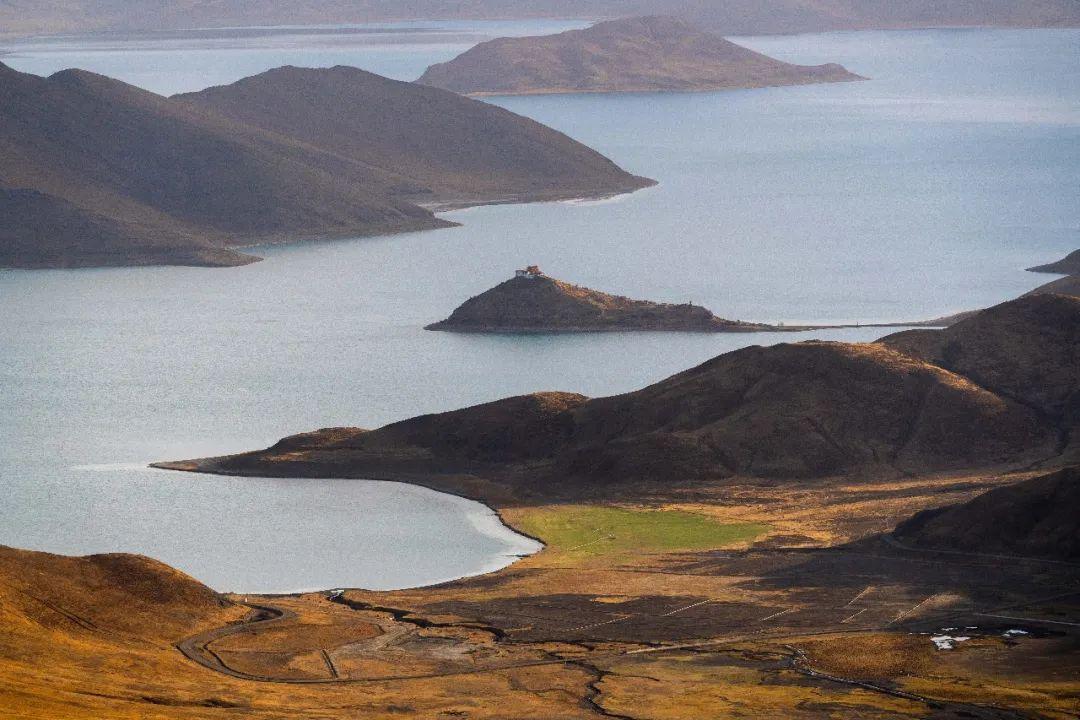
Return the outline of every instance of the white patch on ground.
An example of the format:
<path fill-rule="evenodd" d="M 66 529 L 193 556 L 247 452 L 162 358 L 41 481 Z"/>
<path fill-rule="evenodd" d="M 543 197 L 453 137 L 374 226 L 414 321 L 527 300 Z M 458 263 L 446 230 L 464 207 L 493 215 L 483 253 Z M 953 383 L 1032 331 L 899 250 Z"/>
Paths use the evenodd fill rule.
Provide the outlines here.
<path fill-rule="evenodd" d="M 1003 632 L 1003 637 L 1010 638 L 1019 636 L 1028 635 L 1028 631 L 1020 629 L 1011 629 Z"/>
<path fill-rule="evenodd" d="M 937 648 L 939 650 L 951 650 L 955 648 L 957 644 L 971 639 L 969 636 L 936 635 L 930 638 Z"/>

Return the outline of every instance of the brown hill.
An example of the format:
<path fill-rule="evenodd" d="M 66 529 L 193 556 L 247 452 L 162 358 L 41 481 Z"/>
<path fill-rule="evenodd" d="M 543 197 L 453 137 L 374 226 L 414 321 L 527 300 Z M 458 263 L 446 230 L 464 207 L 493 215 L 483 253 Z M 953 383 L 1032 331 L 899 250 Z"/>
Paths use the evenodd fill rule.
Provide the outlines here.
<path fill-rule="evenodd" d="M 531 94 L 587 92 L 686 91 L 810 84 L 863 79 L 838 65 L 804 66 L 788 64 L 752 51 L 670 17 L 654 16 L 600 22 L 584 30 L 575 30 L 547 36 L 500 38 L 479 44 L 450 61 L 431 66 L 416 82 L 467 94 Z"/>
<path fill-rule="evenodd" d="M 1080 298 L 1051 294 L 1029 295 L 991 308 L 942 330 L 910 330 L 887 336 L 879 341 L 884 345 L 966 376 L 983 387 L 1027 405 L 1069 425 L 1080 418 Z"/>
<path fill-rule="evenodd" d="M 897 526 L 894 535 L 902 542 L 919 547 L 983 553 L 1005 553 L 1018 555 L 1049 557 L 1066 560 L 1080 560 L 1080 468 L 1073 467 L 1012 485 L 991 490 L 967 502 L 921 512 Z"/>
<path fill-rule="evenodd" d="M 746 332 L 776 329 L 769 326 L 732 321 L 716 317 L 706 308 L 689 304 L 664 304 L 616 296 L 577 286 L 551 278 L 538 272 L 534 274 L 518 275 L 463 303 L 447 319 L 427 326 L 428 330 L 445 330 L 461 332 L 577 332 L 634 331 Z"/>
<path fill-rule="evenodd" d="M 354 68 L 339 67 L 323 70 L 283 67 L 229 85 L 175 97 L 185 104 L 293 139 L 355 163 L 365 183 L 383 187 L 390 194 L 425 203 L 467 204 L 518 199 L 533 200 L 613 193 L 638 189 L 653 182 L 628 175 L 606 157 L 550 128 L 495 106 L 469 101 L 454 94 L 389 79 Z"/>
<path fill-rule="evenodd" d="M 257 242 L 365 235 L 450 226 L 403 196 L 424 190 L 362 157 L 355 139 L 347 148 L 333 148 L 347 133 L 329 136 L 322 147 L 313 146 L 303 131 L 298 138 L 238 122 L 198 107 L 199 102 L 165 98 L 105 77 L 81 71 L 64 71 L 47 78 L 19 73 L 0 65 L 0 188 L 17 219 L 0 234 L 0 265 L 21 266 L 172 263 L 241 264 L 252 259 L 223 248 Z M 490 166 L 491 155 L 447 171 L 445 154 L 431 153 L 431 177 L 453 176 L 459 189 L 477 181 L 477 196 L 487 199 L 491 181 L 485 167 L 512 189 L 524 189 L 540 155 L 553 170 L 534 184 L 550 194 L 614 193 L 648 184 L 625 173 L 600 156 L 556 132 L 505 111 L 451 94 L 342 69 L 270 72 L 252 81 L 251 103 L 266 102 L 282 117 L 293 117 L 303 107 L 311 129 L 332 125 L 334 117 L 357 110 L 342 103 L 392 109 L 383 123 L 400 125 L 400 134 L 373 136 L 372 145 L 390 167 L 397 148 L 407 168 L 420 168 L 433 136 L 448 146 L 473 145 L 496 129 L 502 138 L 490 144 L 522 162 L 517 187 L 509 183 L 505 160 Z M 410 104 L 425 105 L 427 121 L 413 126 L 397 113 L 408 113 Z M 287 100 L 300 78 L 308 88 Z"/>
<path fill-rule="evenodd" d="M 1075 26 L 1080 23 L 1080 8 L 1074 0 L 908 0 L 904 3 L 867 0 L 537 0 L 525 4 L 517 0 L 487 0 L 465 3 L 442 0 L 414 0 L 408 3 L 389 3 L 372 0 L 328 0 L 320 2 L 284 2 L 280 0 L 158 0 L 133 3 L 128 0 L 36 0 L 32 3 L 0 1 L 0 33 L 88 32 L 98 30 L 148 30 L 242 26 L 350 23 L 406 19 L 575 17 L 592 18 L 667 13 L 727 34 L 790 33 L 853 29 L 969 26 Z"/>
<path fill-rule="evenodd" d="M 231 603 L 189 576 L 158 561 L 138 555 L 112 554 L 72 557 L 0 547 L 0 626 L 4 627 L 6 639 L 24 629 L 35 634 L 44 630 L 65 634 L 98 634 L 131 633 L 146 638 L 171 641 L 193 632 L 205 619 L 231 607 Z"/>
<path fill-rule="evenodd" d="M 724 355 L 634 393 L 592 400 L 576 395 L 548 393 L 507 399 L 453 412 L 414 418 L 373 431 L 339 428 L 288 438 L 266 451 L 161 465 L 167 468 L 250 475 L 330 477 L 422 477 L 432 484 L 490 497 L 491 488 L 476 489 L 436 474 L 469 473 L 496 480 L 520 498 L 589 494 L 612 482 L 679 483 L 741 475 L 765 477 L 816 477 L 873 470 L 926 471 L 1029 461 L 1054 453 L 1056 434 L 1051 424 L 1026 407 L 998 396 L 953 373 L 878 345 L 811 342 L 766 348 L 751 347 Z"/>
<path fill-rule="evenodd" d="M 1080 250 L 1075 250 L 1064 258 L 1055 262 L 1033 267 L 1027 269 L 1031 272 L 1072 275 L 1080 275 Z"/>

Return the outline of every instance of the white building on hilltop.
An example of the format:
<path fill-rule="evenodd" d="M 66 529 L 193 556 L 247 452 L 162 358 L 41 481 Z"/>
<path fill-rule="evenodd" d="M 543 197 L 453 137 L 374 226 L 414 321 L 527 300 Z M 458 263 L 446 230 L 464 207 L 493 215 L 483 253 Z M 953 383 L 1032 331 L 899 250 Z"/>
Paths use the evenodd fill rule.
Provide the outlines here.
<path fill-rule="evenodd" d="M 543 273 L 537 265 L 531 265 L 523 269 L 515 270 L 515 277 L 533 279 L 543 276 Z"/>

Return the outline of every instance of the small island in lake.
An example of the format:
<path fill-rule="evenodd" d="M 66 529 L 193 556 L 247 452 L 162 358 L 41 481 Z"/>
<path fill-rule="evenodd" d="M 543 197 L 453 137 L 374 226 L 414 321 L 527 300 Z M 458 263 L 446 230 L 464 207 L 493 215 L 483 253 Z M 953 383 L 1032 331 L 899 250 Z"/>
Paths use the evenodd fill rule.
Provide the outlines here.
<path fill-rule="evenodd" d="M 783 329 L 771 325 L 750 323 L 719 318 L 706 308 L 691 303 L 671 304 L 631 299 L 577 286 L 549 277 L 534 265 L 515 272 L 514 277 L 463 303 L 445 320 L 429 325 L 425 329 L 480 333 L 587 332 L 622 331 L 747 332 Z"/>
<path fill-rule="evenodd" d="M 609 92 L 699 91 L 840 82 L 866 79 L 837 64 L 805 66 L 783 62 L 753 51 L 671 17 L 653 16 L 621 19 L 598 23 L 588 28 L 544 36 L 500 38 L 479 44 L 450 61 L 430 66 L 416 82 L 468 95 Z"/>

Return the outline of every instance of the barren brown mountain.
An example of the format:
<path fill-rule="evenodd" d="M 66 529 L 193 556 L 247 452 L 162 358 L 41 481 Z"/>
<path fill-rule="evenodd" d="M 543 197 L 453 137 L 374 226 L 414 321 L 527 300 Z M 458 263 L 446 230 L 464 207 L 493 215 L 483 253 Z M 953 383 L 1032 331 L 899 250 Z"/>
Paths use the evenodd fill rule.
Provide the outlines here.
<path fill-rule="evenodd" d="M 532 94 L 588 92 L 683 91 L 762 87 L 847 81 L 863 79 L 838 65 L 802 66 L 782 62 L 734 44 L 717 35 L 701 31 L 671 17 L 653 16 L 600 22 L 588 28 L 544 36 L 501 38 L 481 43 L 448 62 L 432 65 L 416 82 L 467 94 Z"/>
<path fill-rule="evenodd" d="M 610 483 L 646 483 L 743 477 L 802 478 L 866 472 L 920 472 L 1029 463 L 1059 455 L 1078 387 L 1075 328 L 1080 321 L 1080 300 L 1047 296 L 1009 302 L 947 331 L 955 348 L 944 361 L 972 375 L 960 374 L 918 357 L 923 347 L 907 344 L 909 355 L 882 345 L 811 342 L 739 349 L 634 393 L 592 400 L 573 394 L 546 393 L 507 399 L 457 411 L 414 418 L 373 431 L 339 428 L 287 438 L 268 450 L 163 466 L 233 474 L 344 477 L 422 476 L 443 487 L 464 487 L 448 474 L 480 475 L 520 498 L 588 495 Z"/>
<path fill-rule="evenodd" d="M 905 2 L 884 2 L 877 0 L 537 0 L 525 4 L 516 0 L 483 0 L 467 3 L 444 0 L 413 0 L 389 3 L 372 0 L 340 0 L 293 2 L 271 0 L 36 0 L 32 3 L 0 0 L 0 33 L 84 32 L 102 30 L 157 30 L 161 29 L 372 22 L 382 20 L 472 18 L 606 18 L 667 13 L 727 34 L 791 33 L 849 29 L 972 26 L 1022 26 L 1051 27 L 1080 25 L 1080 8 L 1075 0 L 909 0 Z"/>
<path fill-rule="evenodd" d="M 0 187 L 6 222 L 0 234 L 0 266 L 55 266 L 153 264 L 242 264 L 253 259 L 226 248 L 259 242 L 367 235 L 450 226 L 404 196 L 433 192 L 415 179 L 436 181 L 462 201 L 491 201 L 493 175 L 512 199 L 540 199 L 554 195 L 611 194 L 650 184 L 618 169 L 612 162 L 555 131 L 503 110 L 449 93 L 342 68 L 304 71 L 288 68 L 252 79 L 252 103 L 270 103 L 281 121 L 275 133 L 201 109 L 198 100 L 168 99 L 93 73 L 69 69 L 45 79 L 0 66 Z M 398 130 L 380 135 L 373 132 L 369 153 L 353 138 L 346 143 L 347 129 L 328 134 L 321 145 L 312 145 L 306 127 L 325 128 L 363 107 L 394 110 L 382 121 Z M 488 143 L 489 152 L 454 167 L 440 147 L 472 147 Z M 309 126 L 293 125 L 300 137 L 285 135 L 281 118 L 296 118 L 302 111 Z M 239 104 L 233 101 L 225 110 L 241 116 Z M 397 153 L 408 176 L 395 170 Z M 306 85 L 303 94 L 293 94 L 299 81 Z"/>
<path fill-rule="evenodd" d="M 1006 553 L 1016 555 L 1051 557 L 1066 560 L 1080 560 L 1080 467 L 1071 467 L 1009 486 L 993 489 L 967 502 L 921 512 L 896 528 L 895 535 L 903 542 L 920 547 L 986 553 Z"/>
<path fill-rule="evenodd" d="M 429 325 L 426 329 L 462 332 L 591 332 L 616 331 L 749 332 L 776 329 L 766 325 L 738 322 L 717 317 L 704 307 L 688 304 L 666 304 L 631 299 L 573 285 L 547 276 L 537 269 L 536 272 L 525 271 L 462 304 L 445 320 Z"/>

